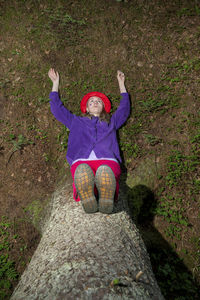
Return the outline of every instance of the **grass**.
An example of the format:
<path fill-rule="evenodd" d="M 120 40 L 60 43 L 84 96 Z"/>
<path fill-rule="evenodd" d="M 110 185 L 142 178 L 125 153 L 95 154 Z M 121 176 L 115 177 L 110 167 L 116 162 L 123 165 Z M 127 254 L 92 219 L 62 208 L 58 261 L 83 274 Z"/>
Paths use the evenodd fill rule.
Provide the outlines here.
<path fill-rule="evenodd" d="M 171 155 L 170 155 L 168 159 L 168 163 L 167 167 L 168 173 L 166 177 L 166 185 L 167 185 L 171 188 L 175 185 L 177 185 L 181 183 L 181 179 L 184 177 L 188 177 L 196 171 L 199 164 L 199 160 L 197 155 L 196 154 L 190 155 L 185 155 L 179 151 L 175 150 L 173 150 Z"/>
<path fill-rule="evenodd" d="M 10 245 L 11 246 L 10 240 L 17 240 L 17 235 L 11 235 L 10 230 L 11 226 L 12 226 L 9 220 L 5 217 L 1 217 L 0 226 L 0 299 L 6 299 L 4 298 L 11 294 L 13 282 L 15 282 L 18 277 L 18 273 L 15 267 L 15 263 L 11 260 L 9 258 Z"/>
<path fill-rule="evenodd" d="M 37 239 L 36 235 L 34 234 L 35 230 L 30 229 L 30 221 L 24 218 L 10 218 L 7 216 L 1 216 L 0 219 L 0 299 L 5 300 L 10 299 L 13 289 L 16 285 L 20 277 L 20 275 L 30 260 L 30 248 L 33 241 Z M 27 235 L 26 228 L 28 231 L 28 238 Z M 36 244 L 31 247 L 35 248 Z"/>
<path fill-rule="evenodd" d="M 159 284 L 163 294 L 166 299 L 183 300 L 187 299 L 189 300 L 198 299 L 198 288 L 194 286 L 194 282 L 190 274 L 188 274 L 187 270 L 183 268 L 182 263 L 179 258 L 174 254 L 176 253 L 167 250 L 163 250 L 159 251 L 158 249 L 153 249 L 150 253 L 151 260 L 153 264 L 155 273 Z M 159 265 L 158 263 L 159 260 Z"/>
<path fill-rule="evenodd" d="M 48 94 L 51 88 L 47 75 L 48 69 L 52 66 L 58 69 L 61 76 L 60 93 L 64 104 L 76 114 L 80 114 L 79 104 L 83 95 L 92 90 L 104 91 L 112 101 L 112 112 L 116 111 L 120 98 L 115 75 L 117 69 L 121 69 L 126 73 L 127 86 L 131 96 L 132 109 L 130 117 L 125 126 L 119 130 L 120 147 L 123 153 L 128 174 L 134 174 L 136 167 L 148 157 L 154 156 L 162 161 L 162 167 L 156 175 L 157 181 L 154 191 L 157 202 L 150 210 L 152 217 L 159 220 L 159 230 L 177 255 L 168 256 L 165 250 L 159 251 L 154 248 L 149 249 L 155 273 L 163 294 L 169 299 L 195 299 L 197 285 L 192 280 L 189 271 L 181 269 L 183 264 L 182 257 L 195 278 L 199 279 L 199 241 L 197 236 L 196 219 L 191 219 L 191 210 L 196 218 L 199 204 L 198 195 L 200 190 L 199 171 L 199 88 L 200 61 L 199 57 L 200 31 L 196 19 L 199 15 L 199 7 L 196 1 L 170 1 L 164 6 L 162 1 L 140 4 L 133 1 L 76 1 L 73 5 L 69 2 L 60 0 L 56 7 L 53 1 L 15 1 L 2 1 L 1 18 L 3 37 L 0 51 L 3 59 L 3 71 L 0 77 L 0 86 L 5 97 L 6 117 L 0 120 L 2 131 L 0 143 L 0 158 L 4 158 L 7 163 L 10 159 L 7 154 L 11 155 L 17 151 L 9 167 L 10 174 L 20 171 L 19 162 L 25 162 L 28 169 L 32 169 L 30 180 L 42 194 L 46 194 L 38 184 L 37 177 L 48 166 L 51 174 L 62 167 L 67 147 L 69 130 L 52 119 L 48 104 Z M 37 218 L 41 207 L 39 202 L 35 203 L 30 196 L 30 202 L 25 204 L 27 214 Z M 135 214 L 139 215 L 143 197 L 146 195 L 146 189 L 135 196 L 134 204 Z M 9 263 L 9 247 L 3 250 L 6 256 L 2 258 L 2 265 L 7 265 L 10 270 L 15 267 L 14 261 Z M 56 179 L 41 184 L 49 187 Z M 26 191 L 23 202 L 29 198 L 30 190 Z M 10 293 L 11 288 L 3 288 L 5 293 Z M 19 247 L 25 252 L 26 243 Z M 143 214 L 142 221 L 146 220 L 147 214 Z M 20 200 L 23 195 L 16 195 Z M 13 281 L 7 277 L 7 282 Z M 6 268 L 3 276 L 6 276 Z"/>
<path fill-rule="evenodd" d="M 27 145 L 34 144 L 32 143 L 34 142 L 30 141 L 21 134 L 17 135 L 19 136 L 17 137 L 13 134 L 12 133 L 9 135 L 10 141 L 13 145 L 12 149 L 11 149 L 7 163 L 7 165 L 8 165 L 13 155 L 16 151 L 22 151 Z"/>

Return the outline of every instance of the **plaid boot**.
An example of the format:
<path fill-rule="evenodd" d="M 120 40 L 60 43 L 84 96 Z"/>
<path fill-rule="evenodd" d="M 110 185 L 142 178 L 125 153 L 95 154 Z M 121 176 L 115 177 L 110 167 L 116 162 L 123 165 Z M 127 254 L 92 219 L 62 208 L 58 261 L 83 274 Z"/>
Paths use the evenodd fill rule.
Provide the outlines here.
<path fill-rule="evenodd" d="M 97 211 L 98 205 L 97 207 L 97 202 L 94 193 L 94 175 L 92 170 L 88 165 L 83 163 L 79 165 L 76 169 L 74 177 L 74 181 L 76 188 L 78 194 L 81 200 L 82 205 L 86 213 L 93 213 Z"/>
<path fill-rule="evenodd" d="M 99 196 L 99 210 L 100 212 L 110 214 L 113 210 L 114 202 L 114 198 L 116 187 L 116 181 L 115 176 L 111 168 L 106 165 L 101 165 L 97 170 L 95 177 L 95 183 L 98 190 Z"/>

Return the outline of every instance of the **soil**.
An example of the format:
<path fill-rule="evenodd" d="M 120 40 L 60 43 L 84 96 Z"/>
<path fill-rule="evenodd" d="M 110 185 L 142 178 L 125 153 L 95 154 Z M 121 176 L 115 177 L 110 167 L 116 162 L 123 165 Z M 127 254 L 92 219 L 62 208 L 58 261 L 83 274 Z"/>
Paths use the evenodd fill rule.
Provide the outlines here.
<path fill-rule="evenodd" d="M 162 166 L 160 177 L 165 178 L 167 161 L 172 150 L 183 151 L 185 155 L 191 155 L 193 146 L 197 148 L 197 142 L 191 143 L 191 139 L 197 136 L 199 123 L 200 71 L 200 59 L 199 55 L 200 37 L 199 17 L 200 11 L 197 1 L 150 1 L 112 1 L 59 1 L 56 5 L 51 1 L 0 1 L 0 12 L 2 35 L 0 40 L 1 62 L 0 87 L 0 122 L 1 126 L 0 147 L 0 215 L 12 221 L 11 234 L 17 234 L 19 238 L 11 241 L 9 256 L 15 263 L 17 271 L 21 274 L 34 252 L 40 240 L 40 222 L 41 214 L 45 209 L 49 199 L 57 186 L 70 171 L 65 158 L 67 146 L 67 132 L 51 113 L 48 101 L 51 84 L 47 76 L 48 68 L 55 67 L 61 75 L 60 91 L 61 97 L 66 106 L 75 113 L 79 113 L 79 103 L 83 95 L 92 90 L 102 91 L 110 97 L 114 112 L 119 102 L 119 93 L 116 78 L 116 70 L 122 69 L 126 76 L 126 84 L 131 97 L 132 109 L 131 115 L 126 125 L 120 131 L 119 135 L 126 173 L 131 174 L 144 159 L 153 153 Z M 181 232 L 181 239 L 172 238 L 164 234 L 169 224 L 163 216 L 156 215 L 150 225 L 143 226 L 143 230 L 154 227 L 170 246 L 176 244 L 175 251 L 196 279 L 199 280 L 199 202 L 198 195 L 190 191 L 191 178 L 199 179 L 199 166 L 183 177 L 183 183 L 172 189 L 165 187 L 165 195 L 170 195 L 175 198 L 182 193 L 184 213 L 190 223 L 186 230 Z M 153 191 L 158 199 L 160 191 L 164 183 L 158 180 Z M 171 92 L 167 97 L 163 85 Z M 146 104 L 145 99 L 157 99 Z M 163 99 L 165 104 L 159 104 Z M 191 243 L 192 238 L 196 243 Z"/>

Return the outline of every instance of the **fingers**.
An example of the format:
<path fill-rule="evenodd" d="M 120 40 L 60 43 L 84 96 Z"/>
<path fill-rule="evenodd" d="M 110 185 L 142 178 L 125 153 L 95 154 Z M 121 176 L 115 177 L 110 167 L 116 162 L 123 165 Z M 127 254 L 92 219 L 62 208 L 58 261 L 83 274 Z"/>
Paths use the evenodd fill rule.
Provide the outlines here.
<path fill-rule="evenodd" d="M 59 78 L 59 76 L 58 72 L 53 69 L 55 68 L 50 68 L 48 72 L 48 76 L 49 76 L 51 80 L 55 80 Z"/>
<path fill-rule="evenodd" d="M 117 72 L 117 78 L 120 80 L 124 80 L 125 76 L 123 72 L 119 70 Z"/>
<path fill-rule="evenodd" d="M 118 70 L 117 73 L 118 76 L 124 76 L 124 73 L 122 71 Z"/>
<path fill-rule="evenodd" d="M 54 69 L 52 68 L 50 68 L 48 72 L 48 76 L 50 77 L 54 77 L 55 73 Z"/>
<path fill-rule="evenodd" d="M 49 74 L 51 74 L 53 76 L 57 75 L 56 74 L 55 70 L 52 68 L 51 67 L 48 73 Z"/>

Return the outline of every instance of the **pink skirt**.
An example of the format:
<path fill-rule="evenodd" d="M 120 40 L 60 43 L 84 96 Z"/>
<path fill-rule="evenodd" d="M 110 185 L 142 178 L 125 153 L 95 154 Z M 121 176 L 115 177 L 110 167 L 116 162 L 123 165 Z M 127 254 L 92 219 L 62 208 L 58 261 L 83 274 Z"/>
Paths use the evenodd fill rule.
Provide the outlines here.
<path fill-rule="evenodd" d="M 119 163 L 116 162 L 111 160 L 93 160 L 87 161 L 81 160 L 83 161 L 78 161 L 71 166 L 71 172 L 73 180 L 73 197 L 75 201 L 80 201 L 80 199 L 78 195 L 77 194 L 75 185 L 74 180 L 74 176 L 76 168 L 81 164 L 84 163 L 88 164 L 92 170 L 95 176 L 97 170 L 101 165 L 105 165 L 109 166 L 112 170 L 115 176 L 116 180 L 116 188 L 115 197 L 115 201 L 117 201 L 119 192 L 119 182 L 121 171 L 121 169 Z M 96 187 L 95 186 L 94 191 L 96 195 L 98 194 L 97 191 Z"/>

